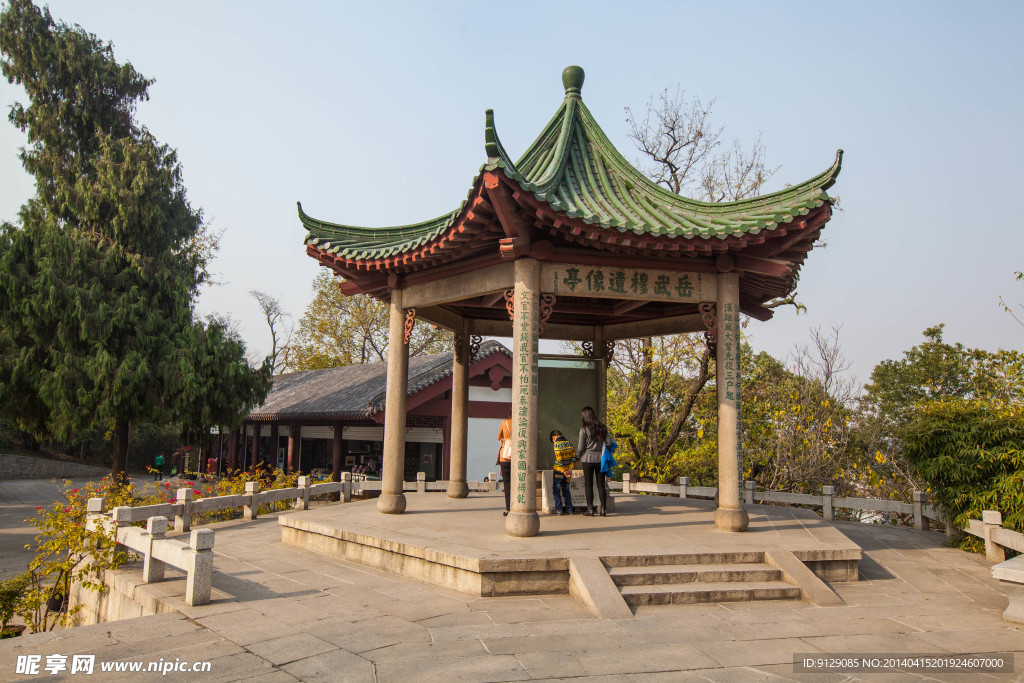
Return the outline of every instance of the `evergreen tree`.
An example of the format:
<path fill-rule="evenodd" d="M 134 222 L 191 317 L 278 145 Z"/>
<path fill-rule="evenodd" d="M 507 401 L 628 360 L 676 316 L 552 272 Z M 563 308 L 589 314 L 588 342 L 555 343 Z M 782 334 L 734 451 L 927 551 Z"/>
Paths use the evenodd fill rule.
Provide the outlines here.
<path fill-rule="evenodd" d="M 267 391 L 266 371 L 253 371 L 230 343 L 215 354 L 197 348 L 197 338 L 226 340 L 194 320 L 194 301 L 210 255 L 201 213 L 189 205 L 176 153 L 135 122 L 135 108 L 153 82 L 114 58 L 112 46 L 79 28 L 54 21 L 47 9 L 40 10 L 29 0 L 12 0 L 0 15 L 0 46 L 3 75 L 26 90 L 30 104 L 11 106 L 10 121 L 28 135 L 28 146 L 20 153 L 24 168 L 36 178 L 36 193 L 20 210 L 20 227 L 6 222 L 0 228 L 0 408 L 37 434 L 72 441 L 75 435 L 104 424 L 113 424 L 113 475 L 124 477 L 130 423 L 137 421 L 166 424 L 195 409 L 193 401 L 238 407 L 260 402 Z M 196 359 L 212 355 L 231 366 L 213 372 Z M 238 375 L 248 378 L 241 402 L 236 393 Z"/>

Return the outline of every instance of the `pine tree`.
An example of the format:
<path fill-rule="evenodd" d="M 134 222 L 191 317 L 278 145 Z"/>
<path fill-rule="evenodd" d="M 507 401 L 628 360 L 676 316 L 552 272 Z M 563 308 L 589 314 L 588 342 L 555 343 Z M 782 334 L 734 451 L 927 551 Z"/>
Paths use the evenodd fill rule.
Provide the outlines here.
<path fill-rule="evenodd" d="M 107 423 L 113 426 L 113 475 L 124 477 L 130 424 L 136 420 L 164 424 L 177 420 L 198 401 L 220 405 L 238 405 L 236 378 L 246 379 L 241 404 L 257 403 L 267 394 L 267 373 L 250 368 L 234 344 L 215 354 L 198 350 L 197 340 L 211 338 L 205 326 L 194 320 L 194 299 L 206 278 L 207 244 L 201 212 L 189 205 L 175 151 L 160 143 L 135 120 L 135 104 L 147 98 L 151 80 L 115 60 L 112 47 L 82 29 L 54 21 L 47 9 L 38 9 L 30 0 L 11 0 L 0 16 L 0 45 L 3 75 L 26 89 L 30 105 L 12 105 L 10 121 L 28 135 L 28 146 L 20 153 L 24 168 L 36 178 L 36 193 L 20 210 L 20 227 L 6 222 L 0 228 L 0 408 L 39 435 L 73 441 L 74 435 Z M 204 372 L 199 356 L 214 356 L 233 367 Z M 226 345 L 224 334 L 213 335 Z"/>

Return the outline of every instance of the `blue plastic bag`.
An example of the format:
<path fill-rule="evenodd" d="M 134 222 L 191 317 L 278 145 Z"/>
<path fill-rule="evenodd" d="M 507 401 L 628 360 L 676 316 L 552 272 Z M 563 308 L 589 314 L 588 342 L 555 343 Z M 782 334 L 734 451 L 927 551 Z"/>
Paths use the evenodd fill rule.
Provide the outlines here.
<path fill-rule="evenodd" d="M 602 455 L 601 466 L 601 472 L 607 476 L 611 476 L 615 467 L 617 467 L 617 463 L 613 456 L 613 452 L 618 448 L 618 444 L 613 440 L 611 444 L 605 444 Z"/>

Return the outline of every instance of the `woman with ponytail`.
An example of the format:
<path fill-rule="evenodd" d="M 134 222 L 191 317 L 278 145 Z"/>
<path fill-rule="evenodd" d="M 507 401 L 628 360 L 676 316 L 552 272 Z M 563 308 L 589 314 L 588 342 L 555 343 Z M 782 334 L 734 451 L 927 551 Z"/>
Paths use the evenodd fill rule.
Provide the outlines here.
<path fill-rule="evenodd" d="M 605 425 L 598 420 L 594 411 L 591 407 L 587 406 L 582 409 L 581 413 L 582 423 L 579 435 L 577 450 L 578 457 L 583 467 L 586 508 L 583 514 L 587 516 L 593 516 L 595 512 L 593 504 L 593 490 L 596 479 L 600 505 L 600 515 L 605 517 L 607 508 L 607 491 L 605 474 L 601 472 L 601 465 L 602 457 L 605 446 L 614 443 Z"/>

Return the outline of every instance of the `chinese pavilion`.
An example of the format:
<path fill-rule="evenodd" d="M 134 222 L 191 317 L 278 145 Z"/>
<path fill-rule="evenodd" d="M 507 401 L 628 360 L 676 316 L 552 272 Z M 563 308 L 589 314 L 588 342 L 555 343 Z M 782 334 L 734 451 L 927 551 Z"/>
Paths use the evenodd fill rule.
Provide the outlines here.
<path fill-rule="evenodd" d="M 449 497 L 465 497 L 467 373 L 470 343 L 480 336 L 513 337 L 513 499 L 505 530 L 512 536 L 536 536 L 540 525 L 536 502 L 538 374 L 538 339 L 576 340 L 593 358 L 608 359 L 618 339 L 701 331 L 716 351 L 718 417 L 719 501 L 714 524 L 725 531 L 744 531 L 749 521 L 740 496 L 740 408 L 739 327 L 741 312 L 762 321 L 773 315 L 763 304 L 795 290 L 798 271 L 833 211 L 828 191 L 840 171 L 842 150 L 826 172 L 782 191 L 736 202 L 706 203 L 672 194 L 641 174 L 615 149 L 581 99 L 584 70 L 572 65 L 561 73 L 566 97 L 552 119 L 517 162 L 502 147 L 491 110 L 486 111 L 485 146 L 487 158 L 462 205 L 443 216 L 411 225 L 371 228 L 324 222 L 297 209 L 306 234 L 307 253 L 342 278 L 341 291 L 349 295 L 365 293 L 390 304 L 390 339 L 406 341 L 389 345 L 382 495 L 377 510 L 393 514 L 406 510 L 402 488 L 409 335 L 417 319 L 455 331 L 455 350 L 452 375 L 452 441 Z"/>

